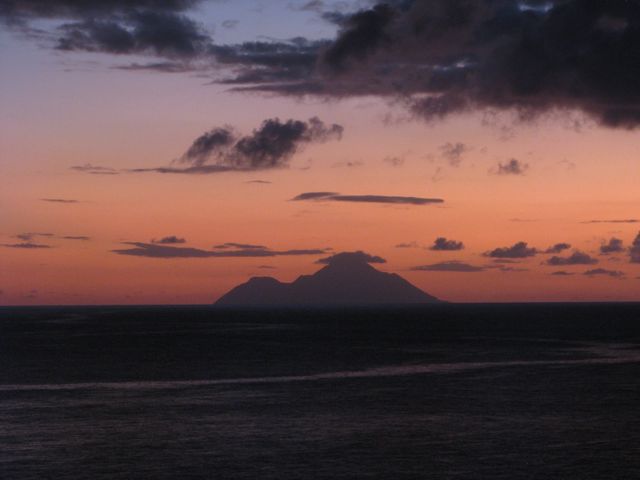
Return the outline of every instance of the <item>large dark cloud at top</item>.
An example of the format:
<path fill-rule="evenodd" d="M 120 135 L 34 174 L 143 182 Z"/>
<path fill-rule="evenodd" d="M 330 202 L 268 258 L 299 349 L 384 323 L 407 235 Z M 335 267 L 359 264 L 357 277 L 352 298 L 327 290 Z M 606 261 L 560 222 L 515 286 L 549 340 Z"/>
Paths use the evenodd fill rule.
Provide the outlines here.
<path fill-rule="evenodd" d="M 270 42 L 250 42 L 234 45 L 217 45 L 207 31 L 187 14 L 199 2 L 188 0 L 86 0 L 4 0 L 0 2 L 0 16 L 6 21 L 26 25 L 34 18 L 55 18 L 64 22 L 56 33 L 58 48 L 119 53 L 147 53 L 164 57 L 178 57 L 181 61 L 197 55 L 212 61 L 211 65 L 232 75 L 222 80 L 244 88 L 292 94 L 316 94 L 326 96 L 344 96 L 370 94 L 401 97 L 413 113 L 430 121 L 458 112 L 478 110 L 516 110 L 524 119 L 546 112 L 569 109 L 580 110 L 608 127 L 634 128 L 640 125 L 640 84 L 637 80 L 637 67 L 640 63 L 640 2 L 633 0 L 420 0 L 389 1 L 350 15 L 331 17 L 330 12 L 318 12 L 324 20 L 333 18 L 339 29 L 337 37 L 324 43 L 300 38 Z"/>
<path fill-rule="evenodd" d="M 550 111 L 577 109 L 609 127 L 634 128 L 640 124 L 640 84 L 635 73 L 640 62 L 640 2 L 625 0 L 551 0 L 547 2 L 512 0 L 408 0 L 379 5 L 340 21 L 341 29 L 337 38 L 320 52 L 314 75 L 298 82 L 256 85 L 249 87 L 295 94 L 308 93 L 343 96 L 369 94 L 402 96 L 415 114 L 429 120 L 439 119 L 453 113 L 476 110 L 515 110 L 525 119 Z"/>
<path fill-rule="evenodd" d="M 340 66 L 334 82 L 325 81 L 323 85 L 329 92 L 339 89 L 347 91 L 367 85 L 373 93 L 399 93 L 424 96 L 418 100 L 414 95 L 411 105 L 414 112 L 427 118 L 437 118 L 456 111 L 487 108 L 507 109 L 514 108 L 529 114 L 555 109 L 576 108 L 591 115 L 603 124 L 614 127 L 636 127 L 640 122 L 640 84 L 635 73 L 640 62 L 640 2 L 625 0 L 552 0 L 545 3 L 514 0 L 416 0 L 395 3 L 396 7 L 378 7 L 356 15 L 346 22 L 338 38 L 325 52 L 322 60 L 333 73 Z"/>

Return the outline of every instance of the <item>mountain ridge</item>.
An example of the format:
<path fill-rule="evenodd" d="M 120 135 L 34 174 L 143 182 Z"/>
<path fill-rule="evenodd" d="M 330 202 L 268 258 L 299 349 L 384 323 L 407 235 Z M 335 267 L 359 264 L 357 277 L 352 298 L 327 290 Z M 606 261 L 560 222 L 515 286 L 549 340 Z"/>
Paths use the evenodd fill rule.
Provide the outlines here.
<path fill-rule="evenodd" d="M 218 299 L 214 304 L 220 306 L 314 306 L 407 304 L 440 303 L 439 299 L 421 290 L 397 274 L 383 272 L 371 266 L 370 263 L 385 263 L 384 259 L 373 256 L 360 252 L 342 252 L 317 262 L 326 265 L 312 275 L 302 275 L 290 283 L 284 283 L 272 277 L 252 277 L 246 282 L 235 287 Z"/>

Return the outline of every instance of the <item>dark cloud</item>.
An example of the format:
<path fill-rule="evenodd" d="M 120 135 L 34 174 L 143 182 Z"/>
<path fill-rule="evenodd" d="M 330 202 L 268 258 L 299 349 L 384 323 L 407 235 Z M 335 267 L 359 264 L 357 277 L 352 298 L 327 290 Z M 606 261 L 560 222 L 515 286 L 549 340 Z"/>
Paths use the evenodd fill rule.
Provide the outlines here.
<path fill-rule="evenodd" d="M 193 7 L 202 0 L 3 0 L 0 4 L 0 14 L 4 17 L 22 17 L 69 18 L 91 16 L 95 16 L 139 9 L 150 9 L 169 12 L 183 11 Z"/>
<path fill-rule="evenodd" d="M 522 119 L 534 118 L 539 113 L 569 109 L 578 109 L 610 127 L 636 127 L 640 121 L 640 87 L 630 74 L 637 64 L 636 52 L 640 49 L 640 37 L 637 26 L 640 22 L 640 9 L 636 1 L 550 0 L 544 7 L 511 0 L 409 0 L 360 12 L 346 20 L 338 37 L 320 59 L 334 74 L 323 79 L 322 87 L 333 93 L 355 92 L 358 86 L 368 85 L 368 93 L 412 95 L 414 100 L 408 102 L 414 112 L 428 119 L 440 118 L 452 113 L 477 109 L 516 110 Z"/>
<path fill-rule="evenodd" d="M 600 253 L 603 254 L 619 253 L 624 251 L 623 242 L 622 240 L 614 237 L 612 237 L 608 242 L 601 245 L 600 248 Z"/>
<path fill-rule="evenodd" d="M 283 40 L 248 42 L 232 45 L 216 45 L 207 30 L 187 15 L 199 1 L 147 1 L 125 0 L 100 2 L 96 0 L 78 1 L 32 1 L 4 0 L 0 5 L 0 19 L 44 43 L 54 41 L 55 48 L 64 51 L 85 51 L 119 55 L 149 55 L 168 60 L 164 61 L 131 64 L 116 68 L 128 70 L 142 70 L 171 73 L 207 69 L 221 70 L 219 82 L 238 84 L 300 81 L 310 76 L 317 61 L 320 49 L 328 45 L 329 41 L 313 41 L 299 37 Z M 57 20 L 57 28 L 34 27 L 34 21 L 44 18 Z M 223 28 L 235 28 L 237 21 L 229 19 L 222 22 Z"/>
<path fill-rule="evenodd" d="M 362 251 L 357 251 L 353 252 L 343 252 L 320 259 L 315 263 L 329 265 L 341 262 L 346 262 L 351 261 L 361 263 L 368 263 L 381 264 L 386 263 L 386 260 L 378 256 L 371 255 Z"/>
<path fill-rule="evenodd" d="M 174 244 L 182 244 L 186 243 L 186 239 L 184 238 L 178 237 L 174 235 L 170 235 L 172 236 L 166 236 L 161 238 L 157 240 L 153 238 L 151 243 L 156 244 L 163 244 L 167 245 Z"/>
<path fill-rule="evenodd" d="M 236 141 L 236 138 L 229 126 L 224 128 L 215 128 L 210 131 L 205 133 L 196 139 L 185 153 L 179 160 L 183 163 L 189 163 L 195 166 L 201 166 L 213 157 L 223 154 L 226 149 Z"/>
<path fill-rule="evenodd" d="M 607 223 L 618 224 L 631 224 L 640 223 L 640 219 L 616 219 L 612 220 L 593 220 L 582 222 L 580 223 L 589 224 Z"/>
<path fill-rule="evenodd" d="M 631 263 L 640 263 L 640 233 L 638 233 L 638 234 L 635 238 L 630 248 L 630 259 Z"/>
<path fill-rule="evenodd" d="M 571 244 L 567 243 L 556 243 L 556 244 L 546 249 L 543 253 L 550 254 L 560 253 L 563 251 L 571 248 Z"/>
<path fill-rule="evenodd" d="M 528 168 L 528 164 L 525 164 L 520 161 L 516 159 L 511 159 L 505 163 L 499 163 L 497 167 L 493 172 L 498 175 L 524 175 Z"/>
<path fill-rule="evenodd" d="M 394 204 L 417 205 L 422 205 L 438 203 L 443 203 L 444 200 L 436 198 L 408 197 L 402 196 L 366 195 L 344 195 L 333 192 L 305 192 L 291 199 L 293 201 L 330 201 L 345 202 L 368 203 Z"/>
<path fill-rule="evenodd" d="M 459 142 L 454 143 L 448 142 L 439 148 L 441 154 L 448 162 L 451 166 L 457 167 L 461 164 L 464 154 L 469 151 L 469 147 L 463 143 Z"/>
<path fill-rule="evenodd" d="M 128 245 L 132 248 L 115 249 L 111 252 L 122 255 L 137 256 L 153 258 L 252 258 L 283 256 L 318 255 L 326 254 L 327 249 L 296 249 L 280 251 L 268 249 L 249 248 L 247 249 L 240 248 L 219 250 L 206 250 L 195 248 L 171 246 L 140 242 L 122 242 L 126 245 Z"/>
<path fill-rule="evenodd" d="M 346 17 L 342 12 L 325 12 L 322 17 L 340 26 L 338 37 L 321 51 L 314 75 L 277 82 L 277 74 L 250 88 L 287 94 L 314 94 L 339 97 L 368 94 L 400 97 L 415 115 L 431 121 L 456 113 L 470 111 L 513 112 L 519 121 L 534 120 L 539 114 L 579 110 L 607 127 L 634 128 L 640 123 L 640 87 L 631 74 L 637 65 L 636 52 L 640 50 L 640 9 L 636 1 L 614 0 L 603 2 L 584 0 L 550 0 L 545 8 L 512 0 L 409 0 L 382 4 Z"/>
<path fill-rule="evenodd" d="M 343 127 L 337 124 L 327 125 L 315 116 L 307 121 L 289 120 L 282 122 L 278 118 L 265 120 L 259 128 L 254 130 L 251 135 L 237 136 L 231 127 L 215 128 L 197 138 L 183 155 L 176 162 L 190 166 L 184 167 L 177 166 L 129 169 L 133 173 L 150 172 L 173 174 L 209 174 L 236 171 L 251 171 L 283 168 L 287 167 L 292 157 L 307 144 L 338 140 L 342 137 Z"/>
<path fill-rule="evenodd" d="M 71 199 L 51 198 L 42 198 L 39 200 L 46 202 L 54 203 L 67 204 L 74 204 L 79 203 L 79 200 Z"/>
<path fill-rule="evenodd" d="M 265 246 L 261 245 L 248 244 L 240 243 L 229 242 L 222 244 L 216 245 L 212 248 L 217 249 L 227 249 L 231 248 L 242 249 L 253 249 L 264 250 L 269 249 Z"/>
<path fill-rule="evenodd" d="M 485 267 L 476 266 L 465 263 L 458 261 L 447 261 L 438 263 L 413 267 L 411 270 L 416 271 L 426 271 L 449 272 L 467 273 L 480 272 L 485 270 Z"/>
<path fill-rule="evenodd" d="M 296 37 L 285 41 L 256 41 L 230 45 L 211 45 L 209 52 L 220 67 L 233 67 L 233 76 L 220 79 L 220 83 L 236 85 L 249 84 L 265 84 L 283 82 L 299 82 L 310 77 L 316 64 L 318 55 L 321 49 L 328 43 L 324 41 L 311 41 L 301 37 Z"/>
<path fill-rule="evenodd" d="M 67 240 L 88 241 L 92 239 L 91 238 L 87 236 L 73 235 L 68 235 L 66 236 L 59 237 L 62 239 Z"/>
<path fill-rule="evenodd" d="M 393 18 L 394 12 L 392 8 L 384 4 L 380 4 L 369 10 L 358 12 L 347 19 L 341 24 L 342 28 L 338 37 L 323 54 L 322 61 L 336 71 L 344 71 L 352 60 L 361 61 L 369 54 L 377 49 L 381 44 L 391 42 L 385 30 Z"/>
<path fill-rule="evenodd" d="M 584 271 L 584 275 L 591 276 L 604 275 L 609 276 L 615 278 L 621 278 L 625 276 L 624 272 L 612 270 L 609 270 L 601 268 L 600 268 L 589 270 L 585 272 Z"/>
<path fill-rule="evenodd" d="M 301 201 L 312 200 L 327 199 L 339 194 L 334 192 L 306 192 L 301 194 L 300 194 L 293 198 L 292 201 Z"/>
<path fill-rule="evenodd" d="M 545 262 L 547 265 L 554 266 L 586 265 L 597 264 L 598 260 L 592 257 L 586 253 L 576 250 L 570 256 L 566 257 L 553 256 Z"/>
<path fill-rule="evenodd" d="M 447 239 L 444 237 L 439 237 L 435 239 L 435 240 L 433 245 L 428 249 L 436 251 L 455 251 L 464 249 L 464 244 L 458 241 Z"/>
<path fill-rule="evenodd" d="M 0 16 L 8 23 L 25 27 L 36 18 L 50 18 L 65 21 L 58 32 L 60 49 L 119 53 L 151 54 L 168 58 L 202 56 L 216 67 L 230 72 L 235 76 L 222 82 L 241 84 L 238 88 L 297 95 L 311 94 L 340 97 L 368 94 L 399 97 L 412 113 L 427 120 L 438 120 L 451 114 L 468 111 L 511 112 L 521 121 L 533 120 L 541 114 L 578 110 L 606 126 L 616 128 L 636 128 L 640 123 L 640 85 L 635 76 L 640 48 L 640 7 L 636 0 L 550 0 L 546 3 L 511 0 L 394 0 L 349 15 L 347 7 L 328 10 L 317 1 L 303 5 L 339 27 L 337 38 L 328 42 L 316 42 L 301 38 L 270 42 L 252 42 L 236 45 L 216 45 L 202 27 L 185 15 L 196 2 L 174 0 L 50 1 L 40 0 L 6 0 L 0 4 Z"/>
<path fill-rule="evenodd" d="M 169 57 L 190 57 L 206 52 L 211 43 L 211 38 L 200 26 L 186 16 L 172 12 L 139 9 L 125 12 L 120 14 L 88 18 L 78 22 L 64 24 L 60 28 L 61 34 L 56 47 L 61 50 L 74 50 L 120 54 L 150 54 Z"/>
<path fill-rule="evenodd" d="M 264 121 L 261 127 L 248 136 L 240 138 L 227 158 L 227 162 L 237 168 L 244 169 L 257 169 L 276 168 L 286 166 L 287 162 L 298 150 L 302 144 L 314 142 L 323 142 L 334 139 L 341 139 L 344 127 L 336 124 L 327 127 L 318 117 L 313 117 L 307 122 L 289 120 L 283 123 L 276 118 Z"/>
<path fill-rule="evenodd" d="M 350 15 L 344 13 L 339 11 L 329 11 L 321 13 L 321 17 L 322 19 L 329 23 L 340 26 L 344 25 L 349 19 Z"/>
<path fill-rule="evenodd" d="M 24 232 L 26 233 L 22 233 L 15 235 L 15 239 L 16 238 L 20 240 L 28 242 L 29 241 L 36 237 L 53 237 L 54 235 L 53 233 L 31 232 Z"/>
<path fill-rule="evenodd" d="M 484 255 L 489 257 L 496 258 L 525 258 L 535 256 L 538 252 L 535 248 L 531 247 L 530 248 L 526 242 L 519 242 L 510 247 L 500 247 L 485 253 Z"/>
<path fill-rule="evenodd" d="M 251 180 L 244 183 L 255 184 L 272 184 L 272 182 L 271 181 L 259 180 Z"/>
<path fill-rule="evenodd" d="M 22 242 L 24 243 L 10 244 L 2 244 L 1 246 L 8 248 L 31 249 L 42 249 L 53 248 L 49 245 L 43 244 L 39 244 L 28 242 Z"/>
<path fill-rule="evenodd" d="M 443 203 L 443 199 L 433 198 L 411 197 L 399 196 L 367 195 L 338 195 L 328 198 L 328 200 L 343 202 L 377 203 L 389 204 L 422 205 L 438 203 Z"/>
<path fill-rule="evenodd" d="M 83 165 L 73 166 L 69 169 L 77 171 L 81 172 L 99 175 L 116 175 L 120 172 L 110 167 L 95 166 L 89 163 L 87 163 Z"/>

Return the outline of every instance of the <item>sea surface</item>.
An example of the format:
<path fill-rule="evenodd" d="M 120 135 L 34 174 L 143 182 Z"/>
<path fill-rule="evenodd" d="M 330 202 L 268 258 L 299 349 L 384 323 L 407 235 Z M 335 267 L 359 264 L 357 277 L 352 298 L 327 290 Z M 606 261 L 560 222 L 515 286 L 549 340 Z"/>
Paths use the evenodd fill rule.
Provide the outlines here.
<path fill-rule="evenodd" d="M 0 308 L 0 478 L 8 480 L 49 479 L 444 479 L 640 479 L 640 304 L 522 304 L 518 305 L 438 305 L 410 308 L 306 310 L 223 310 L 210 307 L 92 307 Z"/>

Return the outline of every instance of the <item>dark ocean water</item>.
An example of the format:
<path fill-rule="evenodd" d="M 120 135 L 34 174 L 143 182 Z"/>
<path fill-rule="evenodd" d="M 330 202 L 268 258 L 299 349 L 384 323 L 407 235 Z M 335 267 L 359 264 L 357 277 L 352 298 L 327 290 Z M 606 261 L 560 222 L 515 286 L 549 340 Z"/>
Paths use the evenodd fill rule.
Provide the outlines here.
<path fill-rule="evenodd" d="M 0 479 L 303 479 L 307 478 L 546 479 L 640 479 L 640 304 L 632 305 L 441 305 L 415 308 L 247 311 L 192 307 L 0 308 Z"/>

